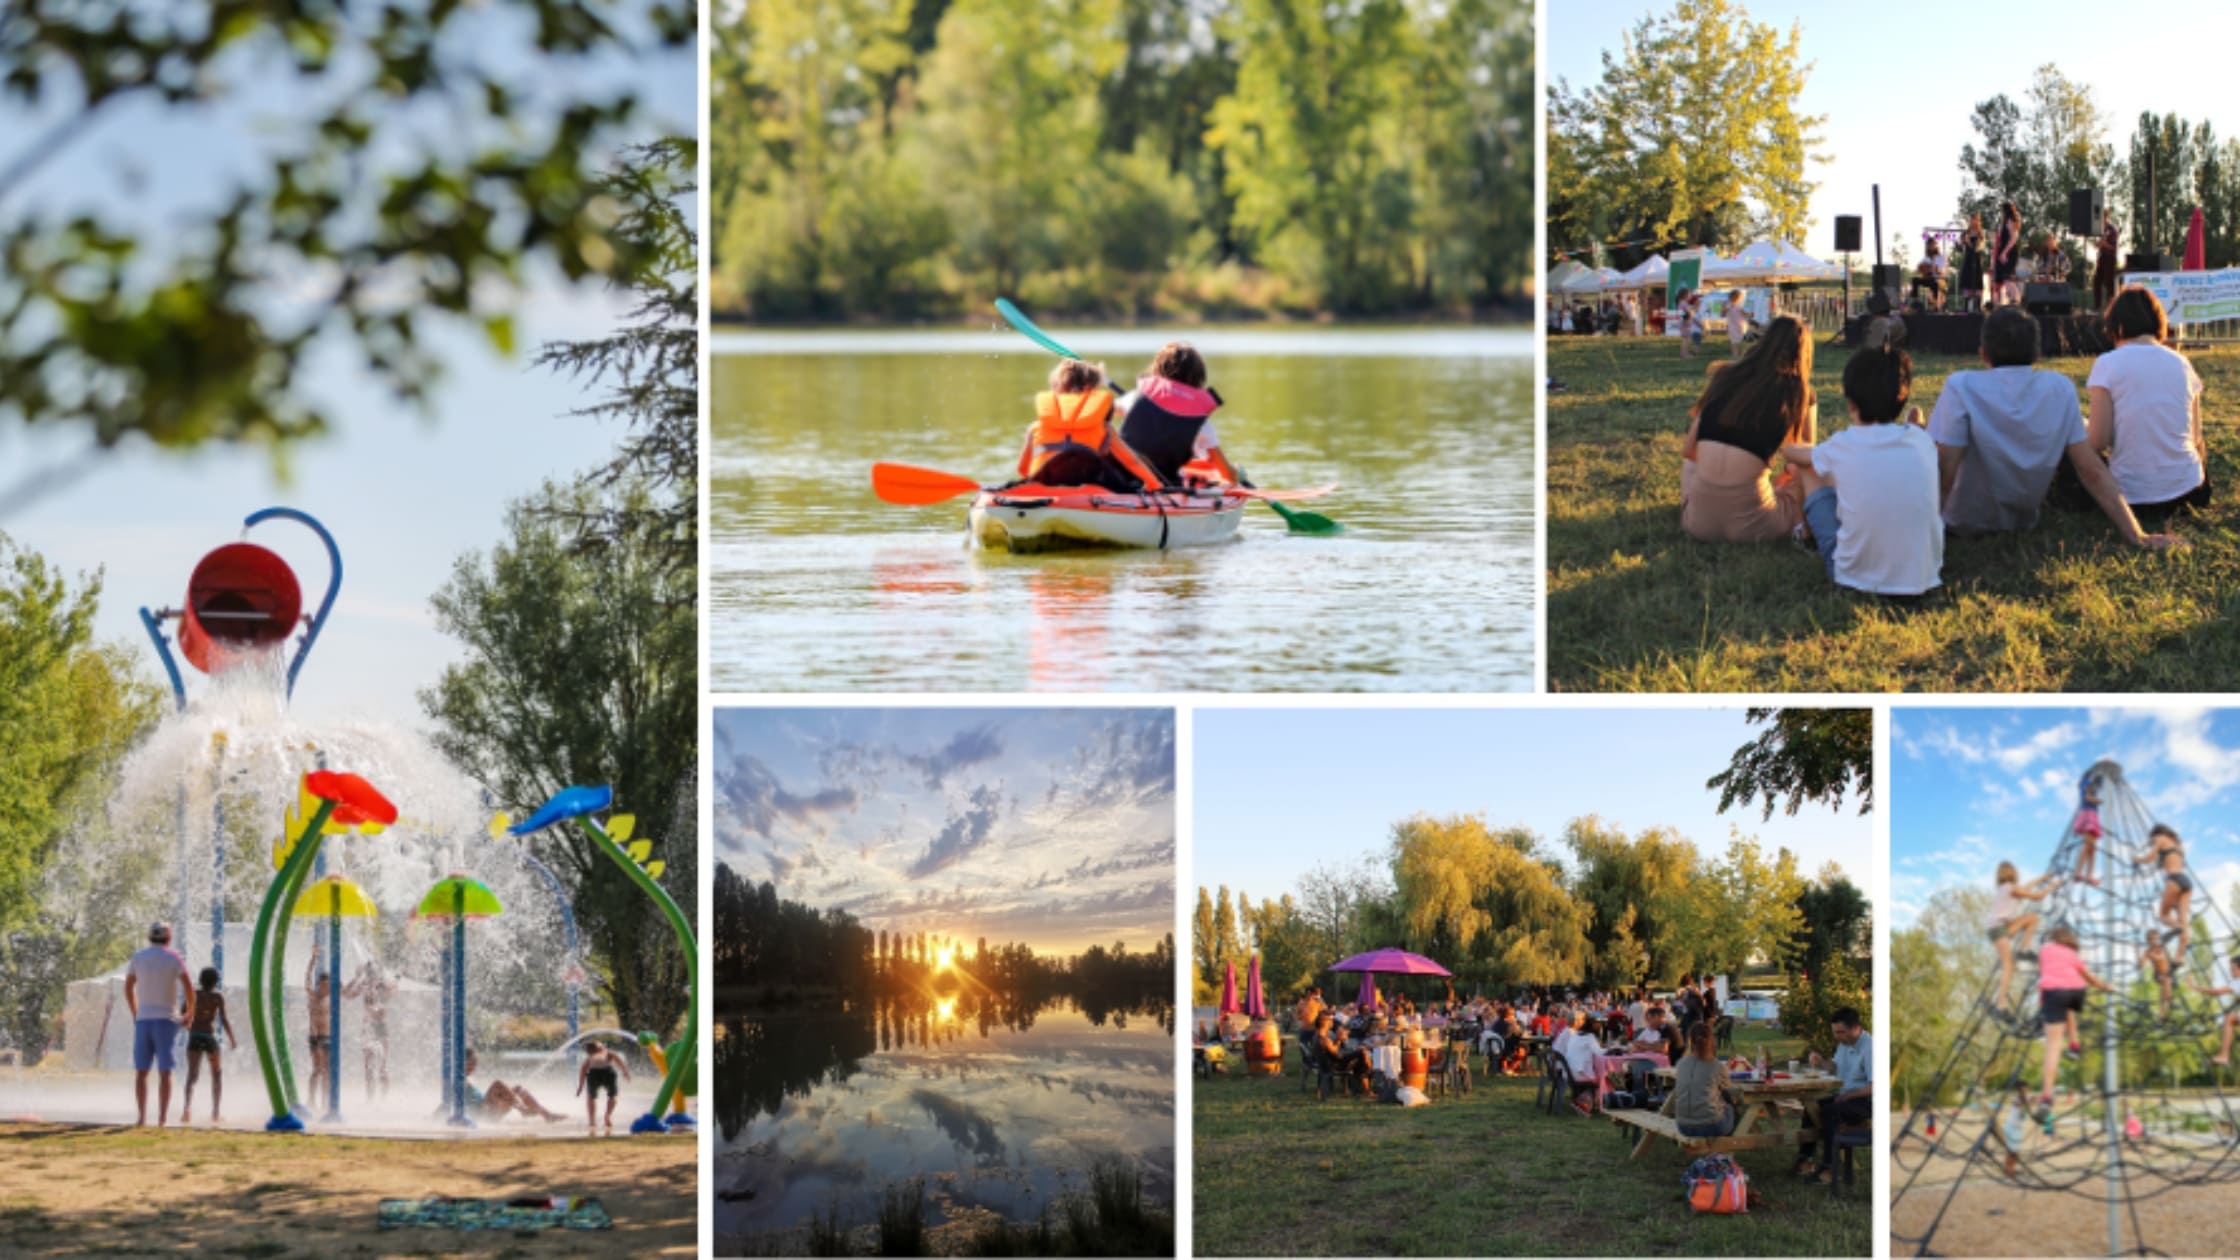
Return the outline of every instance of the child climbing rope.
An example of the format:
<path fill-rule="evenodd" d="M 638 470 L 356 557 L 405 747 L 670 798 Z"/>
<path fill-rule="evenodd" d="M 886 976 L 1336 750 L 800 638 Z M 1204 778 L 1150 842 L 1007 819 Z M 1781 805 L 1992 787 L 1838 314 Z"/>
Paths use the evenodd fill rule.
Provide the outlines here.
<path fill-rule="evenodd" d="M 2045 1124 L 2051 1115 L 2055 1081 L 2063 1057 L 2081 1058 L 2077 1020 L 2084 1006 L 2087 987 L 2113 992 L 2109 985 L 2086 968 L 2078 951 L 2079 939 L 2073 928 L 2063 923 L 2052 930 L 2039 955 L 2041 1007 L 2040 1020 L 2045 1030 L 2042 1087 L 2036 1117 Z"/>
<path fill-rule="evenodd" d="M 2158 822 L 2149 832 L 2150 846 L 2146 852 L 2133 859 L 2135 865 L 2159 864 L 2164 875 L 2164 886 L 2157 916 L 2179 940 L 2178 956 L 2183 957 L 2188 950 L 2190 927 L 2190 904 L 2194 886 L 2187 872 L 2182 843 L 2174 829 Z"/>
<path fill-rule="evenodd" d="M 2173 965 L 2171 956 L 2167 951 L 2163 935 L 2159 930 L 2149 929 L 2145 936 L 2146 945 L 2141 957 L 2141 970 L 2152 974 L 2159 988 L 2160 998 L 2159 1018 L 2167 1023 L 2173 991 Z"/>
<path fill-rule="evenodd" d="M 1996 871 L 1996 886 L 1987 924 L 1987 938 L 1997 947 L 2001 965 L 2000 976 L 1993 1003 L 1995 1012 L 2005 1015 L 2015 961 L 2018 956 L 2027 961 L 2036 957 L 2029 949 L 2031 938 L 2040 921 L 2037 913 L 2023 910 L 2021 902 L 2042 899 L 2059 885 L 2059 877 L 2049 873 L 2025 884 L 2020 883 L 2017 869 L 2011 861 L 2002 861 Z"/>
<path fill-rule="evenodd" d="M 2099 814 L 2102 774 L 2089 769 L 2079 780 L 2079 807 L 2071 822 L 2071 831 L 2082 839 L 2075 879 L 2097 887 L 2101 882 L 2092 872 L 2097 843 L 2104 833 Z"/>
<path fill-rule="evenodd" d="M 2240 1020 L 2240 991 L 2231 986 L 2206 986 L 2196 983 L 2192 987 L 2205 995 L 2215 998 L 2235 998 L 2228 1005 L 2221 1019 L 2221 1042 L 2219 1054 L 2211 1059 L 2211 1063 L 2220 1067 L 2229 1066 L 2235 1027 Z M 2231 977 L 2235 984 L 2240 984 L 2240 953 L 2236 953 L 2229 961 Z"/>

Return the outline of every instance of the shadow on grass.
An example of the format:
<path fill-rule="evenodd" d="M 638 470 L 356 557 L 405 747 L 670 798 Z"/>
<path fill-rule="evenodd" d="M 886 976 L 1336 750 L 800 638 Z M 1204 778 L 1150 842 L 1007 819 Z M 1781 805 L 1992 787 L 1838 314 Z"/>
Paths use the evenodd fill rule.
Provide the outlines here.
<path fill-rule="evenodd" d="M 2159 557 L 2124 547 L 2101 515 L 2049 511 L 2032 532 L 1947 539 L 1943 587 L 1916 602 L 1887 601 L 1835 589 L 1815 554 L 1786 543 L 1746 547 L 1696 543 L 1678 531 L 1679 454 L 1686 409 L 1700 387 L 1702 365 L 1673 362 L 1666 346 L 1606 342 L 1584 346 L 1553 343 L 1550 370 L 1574 387 L 1550 398 L 1548 481 L 1549 686 L 1560 690 L 1865 692 L 1907 690 L 2218 691 L 2240 665 L 2240 636 L 2230 619 L 2240 604 L 2240 509 L 2226 502 L 2168 527 L 2193 543 L 2187 552 Z M 2240 348 L 2196 354 L 2195 362 L 2213 394 L 2204 416 L 2214 480 L 2235 484 L 2235 416 L 2215 403 L 2221 390 L 2240 388 Z M 1840 426 L 1840 350 L 1815 361 L 1825 434 Z M 1946 376 L 1971 362 L 1939 358 L 1917 363 L 1915 401 L 1931 408 Z M 2049 363 L 2081 384 L 2089 359 Z"/>
<path fill-rule="evenodd" d="M 1294 1045 L 1283 1078 L 1224 1076 L 1192 1082 L 1194 1255 L 1314 1255 L 1865 1256 L 1873 1249 L 1873 1159 L 1859 1160 L 1860 1182 L 1832 1200 L 1827 1187 L 1793 1177 L 1789 1150 L 1752 1151 L 1737 1157 L 1767 1203 L 1745 1217 L 1698 1216 L 1683 1203 L 1680 1176 L 1689 1161 L 1673 1145 L 1657 1141 L 1636 1160 L 1619 1125 L 1562 1110 L 1554 1117 L 1535 1109 L 1533 1078 L 1480 1078 L 1471 1094 L 1408 1109 L 1337 1095 L 1322 1103 L 1301 1086 Z M 1802 1044 L 1748 1028 L 1737 1033 L 1737 1049 L 1791 1058 Z"/>

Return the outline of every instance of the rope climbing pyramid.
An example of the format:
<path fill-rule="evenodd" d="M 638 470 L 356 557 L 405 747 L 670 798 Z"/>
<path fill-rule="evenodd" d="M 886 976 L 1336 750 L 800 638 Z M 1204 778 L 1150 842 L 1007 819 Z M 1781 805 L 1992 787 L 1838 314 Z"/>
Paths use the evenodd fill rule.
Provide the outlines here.
<path fill-rule="evenodd" d="M 2106 1255 L 2156 1255 L 2157 1228 L 2213 1211 L 2222 1236 L 2231 1217 L 2229 1192 L 2210 1200 L 2182 1192 L 2240 1181 L 2240 1117 L 2232 1068 L 2221 1063 L 2240 986 L 2240 942 L 2224 909 L 2188 864 L 2182 839 L 2155 819 L 2116 763 L 2102 760 L 2079 779 L 2080 804 L 2044 873 L 2003 893 L 1994 910 L 2012 955 L 2011 984 L 2001 992 L 2003 967 L 1996 965 L 1962 1016 L 1952 1045 L 1893 1141 L 1893 1254 L 1938 1255 L 1941 1229 L 1949 1246 L 1986 1250 L 1955 1238 L 1992 1216 L 1997 1255 L 2058 1254 L 2096 1245 L 2104 1203 Z"/>

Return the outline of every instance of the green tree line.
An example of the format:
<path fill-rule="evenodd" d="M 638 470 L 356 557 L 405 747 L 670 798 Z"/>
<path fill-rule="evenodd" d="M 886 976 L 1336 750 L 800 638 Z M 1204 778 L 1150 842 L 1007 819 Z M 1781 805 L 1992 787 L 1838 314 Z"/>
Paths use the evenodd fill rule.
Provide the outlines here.
<path fill-rule="evenodd" d="M 1669 827 L 1629 834 L 1590 815 L 1568 823 L 1558 847 L 1526 828 L 1493 828 L 1477 815 L 1418 816 L 1395 822 L 1384 858 L 1348 867 L 1319 866 L 1303 877 L 1296 893 L 1255 901 L 1243 891 L 1199 889 L 1192 934 L 1194 990 L 1200 1003 L 1214 1000 L 1228 964 L 1242 971 L 1257 953 L 1270 1002 L 1288 1001 L 1315 983 L 1329 984 L 1326 967 L 1351 953 L 1392 945 L 1422 954 L 1455 972 L 1457 992 L 1497 992 L 1514 985 L 1575 984 L 1604 987 L 1675 983 L 1684 975 L 1707 972 L 1738 976 L 1755 959 L 1813 976 L 1868 947 L 1873 910 L 1861 891 L 1833 866 L 1806 877 L 1786 849 L 1768 854 L 1755 839 L 1736 833 L 1722 853 L 1707 854 Z"/>
<path fill-rule="evenodd" d="M 1515 299 L 1532 271 L 1534 122 L 1532 5 L 1521 0 L 1366 0 L 1340 7 L 1302 0 L 761 0 L 717 16 L 711 55 L 712 308 L 721 316 L 760 320 L 906 319 L 984 310 L 995 296 L 1013 296 L 1035 309 L 1134 316 L 1181 310 L 1201 315 L 1467 313 Z"/>

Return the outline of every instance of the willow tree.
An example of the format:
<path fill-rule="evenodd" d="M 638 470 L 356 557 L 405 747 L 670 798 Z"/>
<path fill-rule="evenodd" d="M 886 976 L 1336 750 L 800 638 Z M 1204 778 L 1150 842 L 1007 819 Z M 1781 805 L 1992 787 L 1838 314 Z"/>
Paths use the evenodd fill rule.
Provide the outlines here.
<path fill-rule="evenodd" d="M 1588 938 L 1594 949 L 1594 963 L 1585 979 L 1602 984 L 1627 985 L 1648 981 L 1670 984 L 1692 968 L 1696 945 L 1684 930 L 1685 904 L 1700 858 L 1694 844 L 1672 829 L 1659 827 L 1631 836 L 1591 815 L 1574 820 L 1565 827 L 1564 842 L 1573 852 L 1577 873 L 1572 882 L 1573 895 L 1593 912 Z"/>
<path fill-rule="evenodd" d="M 1761 234 L 1793 242 L 1802 237 L 1815 184 L 1808 174 L 1820 159 L 1822 117 L 1803 113 L 1799 101 L 1812 67 L 1803 57 L 1801 23 L 1786 31 L 1751 20 L 1739 0 L 1676 0 L 1670 11 L 1644 18 L 1625 34 L 1617 51 L 1604 53 L 1600 81 L 1577 89 L 1562 80 L 1552 87 L 1549 109 L 1549 217 L 1553 246 L 1583 246 L 1615 236 L 1646 241 L 1655 249 L 1701 245 L 1732 249 Z M 1640 252 L 1618 255 L 1628 265 Z"/>
<path fill-rule="evenodd" d="M 1592 913 L 1564 888 L 1558 868 L 1535 857 L 1536 839 L 1525 829 L 1493 830 L 1480 815 L 1463 814 L 1440 818 L 1418 815 L 1393 825 L 1391 861 L 1395 892 L 1393 901 L 1410 946 L 1434 958 L 1465 979 L 1481 983 L 1565 983 L 1583 978 L 1593 953 L 1586 934 Z"/>

